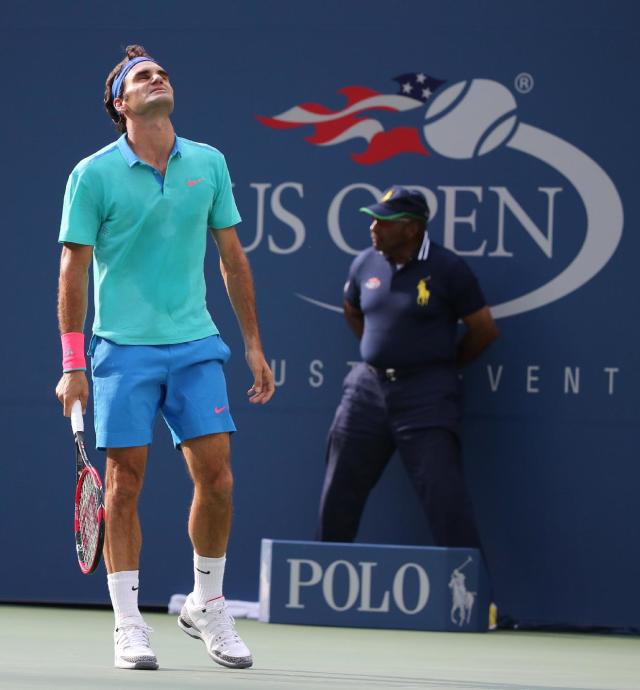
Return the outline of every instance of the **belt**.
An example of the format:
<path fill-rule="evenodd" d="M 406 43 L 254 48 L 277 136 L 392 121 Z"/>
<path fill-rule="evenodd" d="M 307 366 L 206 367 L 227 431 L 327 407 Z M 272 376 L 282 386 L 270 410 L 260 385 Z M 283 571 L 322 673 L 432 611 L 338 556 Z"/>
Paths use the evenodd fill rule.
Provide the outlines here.
<path fill-rule="evenodd" d="M 397 368 L 393 367 L 384 368 L 376 367 L 368 363 L 365 363 L 367 368 L 373 373 L 379 377 L 391 381 L 395 381 L 399 378 L 401 378 L 423 371 L 429 367 L 429 365 L 419 365 L 412 367 Z"/>

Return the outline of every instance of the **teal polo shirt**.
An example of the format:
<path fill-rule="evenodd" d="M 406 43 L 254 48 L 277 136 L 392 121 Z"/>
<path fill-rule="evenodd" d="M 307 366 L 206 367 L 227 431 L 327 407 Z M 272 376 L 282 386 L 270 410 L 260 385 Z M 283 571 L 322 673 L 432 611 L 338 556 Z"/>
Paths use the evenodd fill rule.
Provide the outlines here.
<path fill-rule="evenodd" d="M 235 226 L 241 219 L 234 200 L 230 178 L 224 156 L 214 147 L 177 137 L 170 155 L 165 175 L 138 158 L 124 136 L 77 164 L 69 177 L 65 193 L 59 241 L 94 246 L 93 267 L 95 314 L 93 333 L 120 344 L 167 344 L 187 342 L 219 333 L 207 309 L 204 261 L 208 231 Z"/>

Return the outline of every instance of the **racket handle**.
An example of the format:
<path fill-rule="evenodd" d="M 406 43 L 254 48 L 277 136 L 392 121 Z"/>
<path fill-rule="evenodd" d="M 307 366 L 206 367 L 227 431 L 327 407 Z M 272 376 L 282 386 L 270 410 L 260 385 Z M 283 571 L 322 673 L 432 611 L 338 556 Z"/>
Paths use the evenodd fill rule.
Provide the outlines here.
<path fill-rule="evenodd" d="M 73 432 L 75 433 L 79 431 L 82 432 L 84 431 L 84 424 L 82 410 L 82 405 L 80 400 L 76 400 L 73 404 L 71 412 L 71 424 Z"/>

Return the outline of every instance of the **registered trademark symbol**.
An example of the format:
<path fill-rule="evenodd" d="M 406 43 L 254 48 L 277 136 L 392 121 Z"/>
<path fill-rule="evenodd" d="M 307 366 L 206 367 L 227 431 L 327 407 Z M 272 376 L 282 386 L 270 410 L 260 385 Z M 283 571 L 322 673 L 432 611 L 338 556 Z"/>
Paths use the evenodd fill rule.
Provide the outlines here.
<path fill-rule="evenodd" d="M 531 74 L 524 72 L 517 75 L 514 81 L 514 84 L 517 91 L 524 94 L 531 92 L 534 86 L 534 80 Z"/>

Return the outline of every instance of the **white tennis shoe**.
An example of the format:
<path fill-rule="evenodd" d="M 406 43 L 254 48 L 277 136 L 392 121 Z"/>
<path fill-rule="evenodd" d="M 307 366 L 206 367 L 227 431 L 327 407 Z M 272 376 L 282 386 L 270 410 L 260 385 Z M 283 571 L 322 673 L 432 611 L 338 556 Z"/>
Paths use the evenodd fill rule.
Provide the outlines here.
<path fill-rule="evenodd" d="M 127 622 L 116 627 L 114 634 L 114 664 L 117 668 L 143 670 L 155 670 L 159 668 L 156 656 L 150 646 L 149 635 L 153 630 L 142 621 L 133 623 Z"/>
<path fill-rule="evenodd" d="M 225 600 L 221 597 L 206 605 L 197 605 L 190 594 L 182 608 L 178 621 L 178 626 L 186 633 L 192 637 L 203 641 L 210 657 L 217 663 L 230 668 L 248 668 L 252 666 L 253 661 L 251 653 L 236 631 L 234 618 L 228 613 Z"/>

